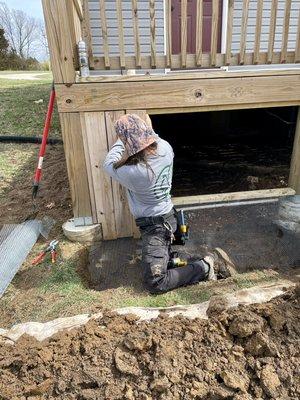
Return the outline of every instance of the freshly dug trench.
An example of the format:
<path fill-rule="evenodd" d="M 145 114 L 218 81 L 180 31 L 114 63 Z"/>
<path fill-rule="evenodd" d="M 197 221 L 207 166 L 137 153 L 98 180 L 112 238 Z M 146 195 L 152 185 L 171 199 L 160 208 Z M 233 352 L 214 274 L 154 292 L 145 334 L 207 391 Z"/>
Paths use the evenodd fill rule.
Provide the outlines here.
<path fill-rule="evenodd" d="M 300 286 L 267 303 L 240 307 L 223 311 L 217 307 L 210 310 L 210 319 L 204 320 L 160 316 L 157 320 L 137 323 L 134 316 L 121 316 L 111 312 L 104 313 L 102 318 L 90 321 L 82 328 L 61 332 L 43 342 L 39 342 L 26 335 L 22 336 L 15 345 L 3 344 L 0 348 L 0 398 L 5 399 L 108 399 L 112 400 L 121 399 L 133 400 L 194 399 L 216 400 L 221 399 L 243 400 L 258 399 L 290 399 L 295 400 L 300 398 L 300 348 L 299 344 L 300 326 L 299 318 L 300 304 Z"/>

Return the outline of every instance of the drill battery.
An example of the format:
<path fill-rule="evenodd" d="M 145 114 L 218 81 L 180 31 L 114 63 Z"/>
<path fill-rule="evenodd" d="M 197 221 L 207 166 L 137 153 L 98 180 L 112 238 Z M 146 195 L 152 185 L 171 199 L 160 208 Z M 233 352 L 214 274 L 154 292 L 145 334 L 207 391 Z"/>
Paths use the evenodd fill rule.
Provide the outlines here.
<path fill-rule="evenodd" d="M 179 210 L 181 211 L 176 211 L 177 219 L 177 228 L 174 234 L 174 239 L 172 243 L 172 245 L 185 245 L 187 240 L 189 239 L 189 226 L 186 224 L 183 210 Z"/>

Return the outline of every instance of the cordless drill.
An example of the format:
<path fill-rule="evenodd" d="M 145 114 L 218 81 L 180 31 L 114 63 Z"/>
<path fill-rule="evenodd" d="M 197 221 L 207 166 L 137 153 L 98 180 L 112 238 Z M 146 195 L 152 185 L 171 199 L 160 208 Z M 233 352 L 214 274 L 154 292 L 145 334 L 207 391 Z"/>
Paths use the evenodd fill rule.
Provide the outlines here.
<path fill-rule="evenodd" d="M 186 224 L 183 210 L 178 211 L 180 212 L 176 211 L 177 219 L 177 228 L 174 234 L 174 239 L 173 237 L 172 245 L 180 245 L 184 246 L 189 238 L 189 226 Z M 168 268 L 172 268 L 183 267 L 187 265 L 187 261 L 185 260 L 180 259 L 177 252 L 172 252 L 171 255 L 169 262 Z"/>
<path fill-rule="evenodd" d="M 172 243 L 174 245 L 185 245 L 186 242 L 189 238 L 189 226 L 186 224 L 183 210 L 178 211 L 180 212 L 177 211 L 177 228 L 174 234 L 174 239 Z"/>

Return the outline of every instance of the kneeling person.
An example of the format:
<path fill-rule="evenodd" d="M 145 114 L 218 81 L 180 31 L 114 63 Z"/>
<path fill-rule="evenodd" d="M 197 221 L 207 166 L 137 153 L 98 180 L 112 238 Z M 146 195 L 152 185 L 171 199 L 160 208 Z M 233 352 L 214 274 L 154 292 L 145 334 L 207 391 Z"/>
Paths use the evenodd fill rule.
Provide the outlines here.
<path fill-rule="evenodd" d="M 216 249 L 205 257 L 191 263 L 184 267 L 174 268 L 168 268 L 171 255 L 171 246 L 173 235 L 177 227 L 176 212 L 172 203 L 170 194 L 172 182 L 174 152 L 172 148 L 168 142 L 160 138 L 141 118 L 134 114 L 126 114 L 116 121 L 115 128 L 118 138 L 107 155 L 104 164 L 105 171 L 114 179 L 126 188 L 130 210 L 134 217 L 141 233 L 142 243 L 142 261 L 144 272 L 144 279 L 146 287 L 151 293 L 163 293 L 178 287 L 197 283 L 203 280 L 213 280 L 230 276 L 234 267 L 224 250 Z"/>

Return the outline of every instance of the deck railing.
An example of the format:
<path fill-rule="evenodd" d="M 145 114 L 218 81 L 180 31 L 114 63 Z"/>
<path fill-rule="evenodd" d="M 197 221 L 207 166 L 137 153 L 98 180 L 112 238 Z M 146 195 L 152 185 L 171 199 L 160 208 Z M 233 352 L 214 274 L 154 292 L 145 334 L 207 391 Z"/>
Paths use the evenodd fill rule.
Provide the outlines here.
<path fill-rule="evenodd" d="M 165 32 L 164 36 L 165 46 L 165 54 L 157 53 L 156 42 L 156 6 L 157 0 L 149 0 L 148 4 L 149 54 L 141 51 L 141 41 L 139 7 L 139 0 L 131 0 L 133 46 L 134 54 L 126 54 L 125 49 L 124 21 L 123 17 L 124 9 L 122 0 L 115 0 L 116 14 L 115 18 L 118 22 L 117 32 L 119 55 L 110 54 L 110 44 L 113 39 L 110 32 L 114 30 L 108 27 L 108 13 L 106 5 L 109 0 L 99 0 L 99 7 L 101 31 L 102 53 L 98 56 L 93 56 L 92 35 L 88 35 L 87 39 L 92 66 L 97 69 L 164 68 L 184 69 L 189 68 L 205 68 L 234 65 L 284 63 L 300 63 L 299 36 L 300 36 L 299 25 L 300 12 L 298 8 L 298 28 L 293 48 L 288 48 L 290 29 L 291 8 L 293 3 L 293 14 L 300 3 L 296 0 L 285 0 L 282 11 L 282 0 L 258 0 L 251 4 L 251 0 L 243 0 L 242 7 L 242 14 L 240 22 L 240 47 L 238 52 L 233 52 L 232 47 L 233 28 L 235 5 L 242 2 L 235 0 L 225 0 L 227 4 L 227 21 L 223 21 L 226 25 L 224 32 L 226 42 L 223 46 L 223 52 L 218 51 L 218 44 L 219 24 L 222 23 L 220 16 L 223 10 L 220 0 L 212 0 L 210 52 L 204 52 L 202 48 L 204 15 L 203 10 L 204 0 L 189 0 L 196 2 L 196 24 L 195 35 L 196 49 L 194 55 L 187 52 L 187 33 L 189 28 L 188 9 L 188 0 L 182 0 L 181 1 L 180 42 L 181 50 L 179 54 L 172 54 L 172 0 L 164 0 Z M 249 34 L 249 12 L 251 6 L 251 12 L 256 11 L 253 51 L 247 51 L 247 42 Z M 262 28 L 268 29 L 268 42 L 266 51 L 261 51 Z M 275 35 L 281 39 L 281 47 L 279 51 L 274 51 Z M 84 19 L 89 20 L 88 0 L 84 0 Z M 268 2 L 270 5 L 270 9 L 265 18 L 264 8 Z M 278 18 L 279 5 L 281 13 L 283 10 L 283 19 Z M 145 16 L 143 16 L 143 24 L 145 24 Z M 265 24 L 263 28 L 263 17 Z"/>
<path fill-rule="evenodd" d="M 180 54 L 172 54 L 172 0 L 43 0 L 48 33 L 58 44 L 59 52 L 71 42 L 73 61 L 77 64 L 76 45 L 82 36 L 88 47 L 89 64 L 91 69 L 105 70 L 170 68 L 175 69 L 208 68 L 236 65 L 249 65 L 279 63 L 300 63 L 300 5 L 298 0 L 226 0 L 226 17 L 220 18 L 224 8 L 219 0 L 211 0 L 210 50 L 203 50 L 204 4 L 205 0 L 181 0 L 180 11 Z M 194 29 L 195 51 L 191 54 L 188 50 L 188 33 L 191 28 L 187 10 L 189 2 L 195 2 L 196 22 Z M 59 36 L 53 27 L 55 18 L 61 21 Z M 222 22 L 222 49 L 219 48 L 219 26 Z M 291 10 L 293 14 L 293 32 L 291 32 Z M 162 14 L 157 18 L 158 3 Z M 236 7 L 239 8 L 239 20 L 236 15 Z M 249 17 L 251 13 L 251 25 L 249 28 Z M 250 47 L 248 41 L 250 36 L 252 41 Z M 233 34 L 235 39 L 235 49 L 233 45 Z M 164 42 L 158 44 L 158 39 Z M 289 35 L 294 38 L 291 42 Z M 262 34 L 264 38 L 262 47 Z M 141 2 L 143 7 L 141 12 Z"/>

